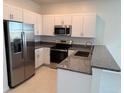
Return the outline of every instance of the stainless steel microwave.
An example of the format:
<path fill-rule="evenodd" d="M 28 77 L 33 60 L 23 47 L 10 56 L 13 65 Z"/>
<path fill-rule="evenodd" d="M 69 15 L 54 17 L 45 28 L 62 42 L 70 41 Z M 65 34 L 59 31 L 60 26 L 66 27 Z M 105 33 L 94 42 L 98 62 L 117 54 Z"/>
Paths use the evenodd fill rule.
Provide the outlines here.
<path fill-rule="evenodd" d="M 72 28 L 72 26 L 70 25 L 55 25 L 54 28 L 54 34 L 57 35 L 70 36 L 71 36 Z"/>

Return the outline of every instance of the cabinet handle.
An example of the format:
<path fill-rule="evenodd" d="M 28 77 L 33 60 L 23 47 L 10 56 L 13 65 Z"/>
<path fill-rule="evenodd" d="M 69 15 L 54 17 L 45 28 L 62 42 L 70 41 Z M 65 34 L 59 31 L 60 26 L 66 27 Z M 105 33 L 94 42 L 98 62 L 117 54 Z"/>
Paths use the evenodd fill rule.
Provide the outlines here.
<path fill-rule="evenodd" d="M 12 19 L 12 15 L 10 13 L 10 19 Z"/>
<path fill-rule="evenodd" d="M 37 55 L 37 58 L 39 58 L 39 55 Z"/>
<path fill-rule="evenodd" d="M 37 34 L 39 34 L 39 31 L 37 29 Z"/>
<path fill-rule="evenodd" d="M 13 13 L 12 15 L 12 19 L 14 19 Z"/>
<path fill-rule="evenodd" d="M 82 31 L 81 36 L 83 36 L 83 32 Z"/>
<path fill-rule="evenodd" d="M 14 18 L 12 13 L 11 15 L 10 13 L 10 19 L 13 19 Z"/>
<path fill-rule="evenodd" d="M 64 25 L 64 21 L 61 21 L 61 24 Z"/>

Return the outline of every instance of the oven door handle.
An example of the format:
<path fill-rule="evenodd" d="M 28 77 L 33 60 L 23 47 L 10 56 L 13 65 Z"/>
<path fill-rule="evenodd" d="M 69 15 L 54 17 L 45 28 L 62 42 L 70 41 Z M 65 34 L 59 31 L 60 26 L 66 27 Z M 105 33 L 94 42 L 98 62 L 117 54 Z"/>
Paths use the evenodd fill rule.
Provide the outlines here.
<path fill-rule="evenodd" d="M 68 52 L 68 50 L 56 49 L 52 49 L 50 50 L 57 51 L 64 52 Z"/>

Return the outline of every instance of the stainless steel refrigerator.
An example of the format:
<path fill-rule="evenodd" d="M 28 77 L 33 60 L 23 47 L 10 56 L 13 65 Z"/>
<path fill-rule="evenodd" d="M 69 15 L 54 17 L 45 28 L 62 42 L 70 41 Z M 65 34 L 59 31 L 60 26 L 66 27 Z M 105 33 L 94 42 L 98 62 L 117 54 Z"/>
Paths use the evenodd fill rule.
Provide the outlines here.
<path fill-rule="evenodd" d="M 26 24 L 21 22 L 11 21 L 4 20 L 4 30 L 5 40 L 6 54 L 7 64 L 8 80 L 8 84 L 10 88 L 12 88 L 20 84 L 26 80 L 28 79 L 35 74 L 35 58 L 34 51 L 35 47 L 34 40 L 34 25 L 30 24 Z"/>

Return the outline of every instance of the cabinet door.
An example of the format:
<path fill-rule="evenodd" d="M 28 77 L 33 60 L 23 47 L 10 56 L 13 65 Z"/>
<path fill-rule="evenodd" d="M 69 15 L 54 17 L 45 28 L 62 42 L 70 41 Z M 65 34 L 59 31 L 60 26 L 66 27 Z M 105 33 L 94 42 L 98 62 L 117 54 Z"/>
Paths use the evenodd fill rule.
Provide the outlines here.
<path fill-rule="evenodd" d="M 4 3 L 3 11 L 4 9 L 3 13 L 5 13 L 3 15 L 5 20 L 9 20 L 18 21 L 22 22 L 22 18 L 23 20 L 22 15 L 22 9 L 17 7 L 12 6 L 5 4 Z"/>
<path fill-rule="evenodd" d="M 86 15 L 88 16 L 84 16 L 84 27 L 83 34 L 84 32 L 84 37 L 95 37 L 96 27 L 96 16 L 94 15 Z"/>
<path fill-rule="evenodd" d="M 110 71 L 104 70 L 103 69 L 101 76 L 100 86 L 99 90 L 100 88 L 99 93 L 121 93 L 121 73 L 117 72 Z"/>
<path fill-rule="evenodd" d="M 35 68 L 38 68 L 39 64 L 39 60 L 40 54 L 39 56 L 39 52 L 36 48 L 35 53 Z"/>
<path fill-rule="evenodd" d="M 99 93 L 100 85 L 101 77 L 102 69 L 98 69 L 92 68 L 92 80 L 91 93 Z"/>
<path fill-rule="evenodd" d="M 43 48 L 39 48 L 41 49 L 36 49 L 35 52 L 35 68 L 37 68 L 43 64 Z"/>
<path fill-rule="evenodd" d="M 49 15 L 51 16 L 44 15 L 43 18 L 43 35 L 54 35 L 54 16 Z"/>
<path fill-rule="evenodd" d="M 42 35 L 42 15 L 38 14 L 36 14 L 35 19 L 36 17 L 35 24 L 35 35 Z"/>
<path fill-rule="evenodd" d="M 59 16 L 55 16 L 55 25 L 71 25 L 71 16 L 67 15 L 57 15 Z"/>
<path fill-rule="evenodd" d="M 6 4 L 4 4 L 3 7 L 3 19 L 8 20 L 10 19 L 10 6 Z"/>
<path fill-rule="evenodd" d="M 64 18 L 64 25 L 72 25 L 72 16 L 70 15 L 65 15 Z"/>
<path fill-rule="evenodd" d="M 61 69 L 57 69 L 57 93 L 91 93 L 91 75 L 84 74 L 82 73 L 78 73 L 66 70 Z"/>
<path fill-rule="evenodd" d="M 50 63 L 50 48 L 43 48 L 43 54 L 44 52 L 43 57 L 44 64 L 45 64 L 49 65 Z"/>
<path fill-rule="evenodd" d="M 10 12 L 11 14 L 10 20 L 18 21 L 22 22 L 23 20 L 22 15 L 23 17 L 22 13 L 22 9 L 20 8 L 11 6 Z"/>
<path fill-rule="evenodd" d="M 92 77 L 92 84 L 91 93 L 122 93 L 120 92 L 121 90 L 121 76 L 119 72 L 110 71 L 99 69 L 93 68 L 92 71 L 93 72 Z"/>
<path fill-rule="evenodd" d="M 35 14 L 33 12 L 23 9 L 23 21 L 24 23 L 35 24 L 35 19 L 36 21 L 35 17 Z"/>
<path fill-rule="evenodd" d="M 72 36 L 75 37 L 82 37 L 83 35 L 83 16 L 81 15 L 76 15 L 72 16 Z"/>
<path fill-rule="evenodd" d="M 55 25 L 64 25 L 64 16 L 60 15 L 56 15 L 58 16 L 55 16 Z"/>

